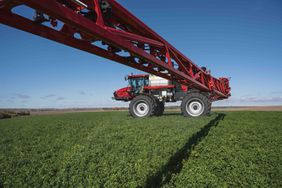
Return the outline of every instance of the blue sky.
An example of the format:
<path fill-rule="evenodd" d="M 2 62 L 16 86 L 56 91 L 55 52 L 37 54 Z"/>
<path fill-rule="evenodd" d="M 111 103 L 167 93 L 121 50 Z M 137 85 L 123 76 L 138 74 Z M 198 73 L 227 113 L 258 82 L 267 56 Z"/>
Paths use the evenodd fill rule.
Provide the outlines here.
<path fill-rule="evenodd" d="M 215 105 L 282 105 L 282 0 L 276 0 L 212 0 L 180 0 L 176 1 L 154 0 L 133 1 L 129 0 L 119 0 L 120 3 L 142 20 L 200 66 L 206 65 L 211 70 L 214 77 L 224 76 L 231 77 L 232 97 L 228 100 L 215 103 Z M 124 75 L 141 72 L 96 56 L 2 25 L 0 25 L 0 79 L 1 83 L 0 92 L 0 108 L 12 108 L 16 107 L 39 108 L 53 107 L 57 108 L 76 107 L 95 107 L 126 106 L 126 103 L 116 102 L 111 99 L 113 91 L 128 84 L 124 81 Z"/>

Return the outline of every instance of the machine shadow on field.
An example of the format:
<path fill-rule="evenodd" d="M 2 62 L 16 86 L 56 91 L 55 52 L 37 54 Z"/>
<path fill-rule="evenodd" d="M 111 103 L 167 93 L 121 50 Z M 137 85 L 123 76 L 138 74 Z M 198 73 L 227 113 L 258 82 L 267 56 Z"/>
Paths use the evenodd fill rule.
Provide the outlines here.
<path fill-rule="evenodd" d="M 145 185 L 145 187 L 160 187 L 170 182 L 171 179 L 173 174 L 177 174 L 182 170 L 183 166 L 183 160 L 187 161 L 189 158 L 191 154 L 192 149 L 197 145 L 208 135 L 210 130 L 212 127 L 216 127 L 219 123 L 220 121 L 224 120 L 225 114 L 221 113 L 220 113 L 212 120 L 207 124 L 199 131 L 195 133 L 187 140 L 186 144 L 173 155 L 165 165 L 160 168 L 160 170 L 153 175 L 147 178 Z"/>
<path fill-rule="evenodd" d="M 167 111 L 169 112 L 165 112 L 165 113 L 161 115 L 164 116 L 183 116 L 183 113 L 181 112 L 177 112 Z M 209 114 L 205 116 L 210 116 L 214 114 L 213 112 L 210 114 Z"/>

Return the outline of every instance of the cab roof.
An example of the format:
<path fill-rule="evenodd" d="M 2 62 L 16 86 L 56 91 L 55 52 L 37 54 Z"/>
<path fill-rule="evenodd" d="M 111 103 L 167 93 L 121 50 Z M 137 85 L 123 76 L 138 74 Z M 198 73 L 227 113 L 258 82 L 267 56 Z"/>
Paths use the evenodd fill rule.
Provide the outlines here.
<path fill-rule="evenodd" d="M 140 74 L 136 75 L 130 75 L 129 74 L 128 79 L 135 78 L 148 78 L 149 76 L 149 74 Z"/>

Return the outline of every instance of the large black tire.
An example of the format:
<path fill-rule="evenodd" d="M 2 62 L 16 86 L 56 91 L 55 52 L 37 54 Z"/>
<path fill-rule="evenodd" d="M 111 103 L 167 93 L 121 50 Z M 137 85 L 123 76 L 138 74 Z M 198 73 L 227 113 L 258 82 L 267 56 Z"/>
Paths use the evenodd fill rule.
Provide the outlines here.
<path fill-rule="evenodd" d="M 155 102 L 153 98 L 149 96 L 145 95 L 137 95 L 130 103 L 129 108 L 129 112 L 132 117 L 137 118 L 141 118 L 148 117 L 154 114 L 155 104 Z"/>
<path fill-rule="evenodd" d="M 181 107 L 182 114 L 186 117 L 198 117 L 206 115 L 210 112 L 210 107 L 211 101 L 203 94 L 194 92 L 192 93 L 188 93 L 184 98 L 182 102 Z"/>
<path fill-rule="evenodd" d="M 210 115 L 211 114 L 212 102 L 210 101 L 208 105 L 208 108 L 207 115 Z"/>
<path fill-rule="evenodd" d="M 164 103 L 165 102 L 161 102 L 157 100 L 156 101 L 156 106 L 154 111 L 154 115 L 157 116 L 162 116 L 165 108 Z"/>

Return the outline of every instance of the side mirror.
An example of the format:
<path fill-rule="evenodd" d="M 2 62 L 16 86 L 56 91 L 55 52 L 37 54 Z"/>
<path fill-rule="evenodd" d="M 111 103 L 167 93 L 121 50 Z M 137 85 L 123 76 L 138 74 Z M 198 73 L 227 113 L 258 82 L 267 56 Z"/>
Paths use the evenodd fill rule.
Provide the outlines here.
<path fill-rule="evenodd" d="M 126 82 L 128 80 L 128 76 L 126 76 L 124 78 Z"/>

